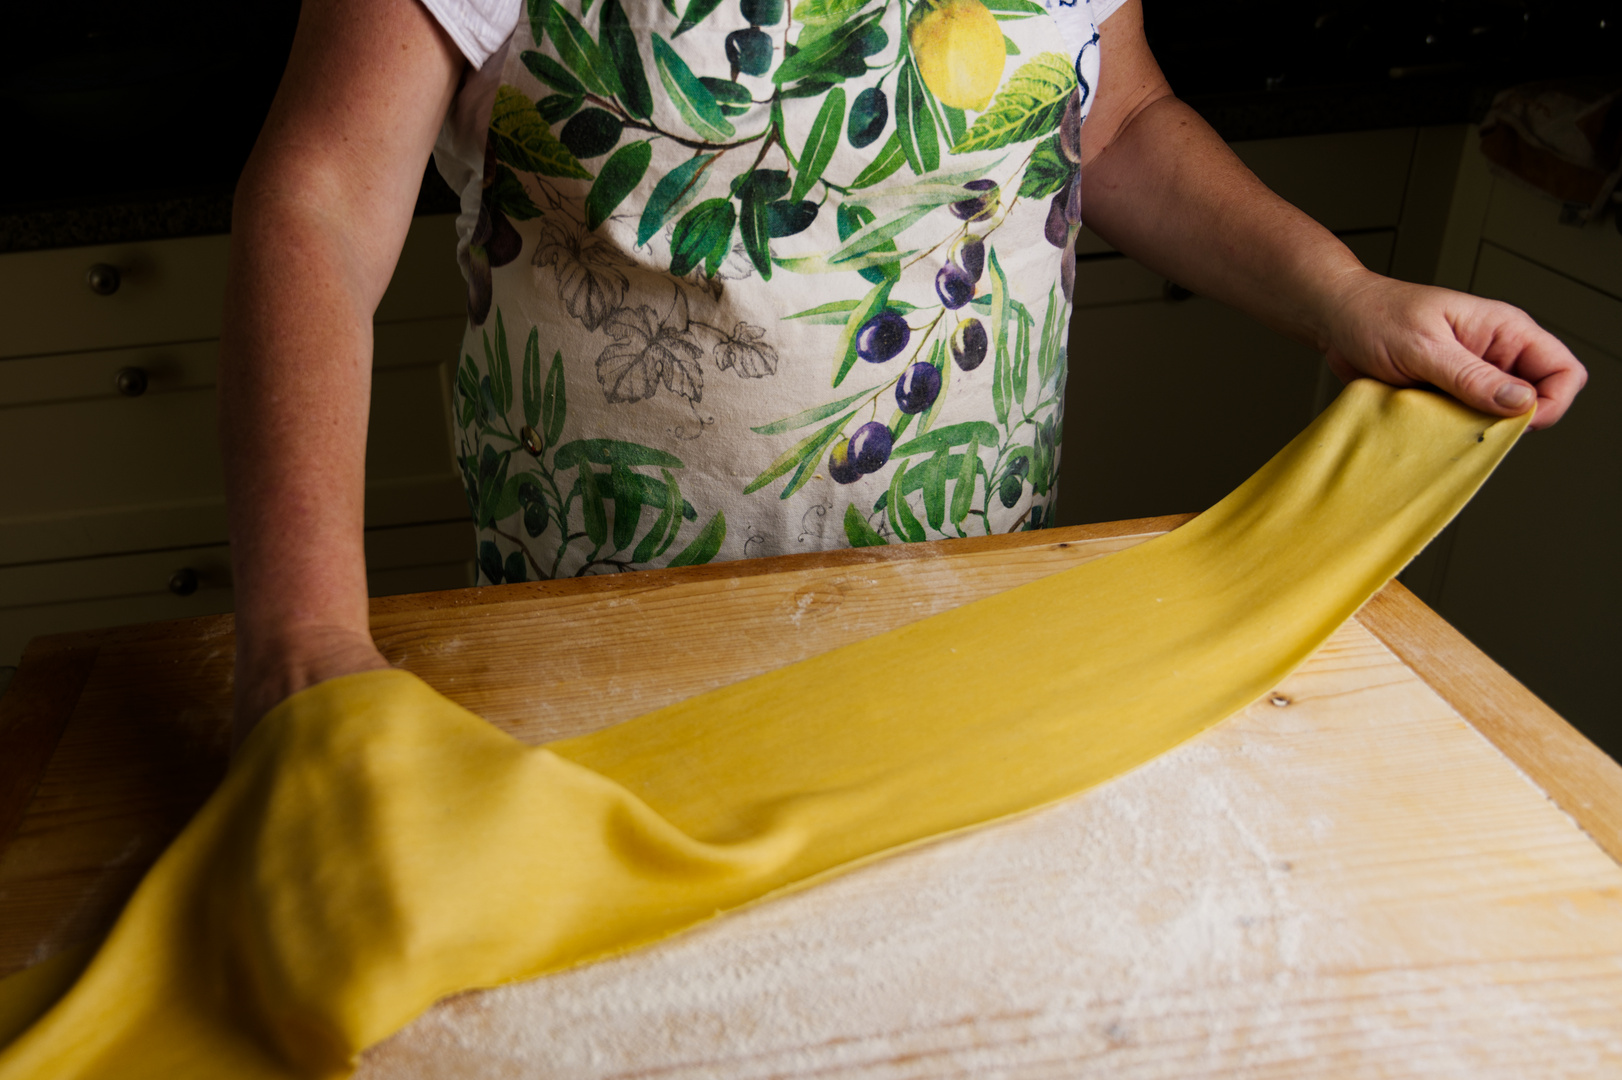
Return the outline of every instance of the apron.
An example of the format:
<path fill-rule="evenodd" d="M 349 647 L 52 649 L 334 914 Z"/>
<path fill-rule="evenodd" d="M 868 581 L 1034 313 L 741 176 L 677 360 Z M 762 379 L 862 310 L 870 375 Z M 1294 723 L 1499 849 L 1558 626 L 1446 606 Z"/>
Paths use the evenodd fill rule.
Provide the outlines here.
<path fill-rule="evenodd" d="M 1099 71 L 1098 37 L 1085 0 L 940 0 L 685 0 L 529 0 L 512 38 L 462 90 L 437 153 L 449 181 L 463 189 L 461 261 L 469 283 L 469 321 L 454 387 L 457 457 L 479 533 L 480 582 L 520 581 L 1033 529 L 1049 523 L 1056 492 L 1076 230 L 1081 219 L 1078 139 Z"/>

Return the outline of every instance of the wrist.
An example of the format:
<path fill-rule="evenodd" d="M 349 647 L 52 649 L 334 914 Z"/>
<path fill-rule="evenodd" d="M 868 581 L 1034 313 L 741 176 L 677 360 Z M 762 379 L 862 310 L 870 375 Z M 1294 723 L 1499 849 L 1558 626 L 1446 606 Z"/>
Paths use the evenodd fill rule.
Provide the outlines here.
<path fill-rule="evenodd" d="M 280 624 L 273 629 L 239 631 L 237 638 L 234 693 L 236 704 L 238 740 L 263 715 L 285 698 L 323 681 L 343 675 L 389 667 L 387 659 L 380 653 L 366 628 L 337 623 Z"/>
<path fill-rule="evenodd" d="M 1301 340 L 1320 353 L 1327 353 L 1344 333 L 1352 312 L 1366 294 L 1388 280 L 1381 275 L 1364 267 L 1352 256 L 1350 266 L 1340 266 L 1319 275 L 1303 305 Z"/>

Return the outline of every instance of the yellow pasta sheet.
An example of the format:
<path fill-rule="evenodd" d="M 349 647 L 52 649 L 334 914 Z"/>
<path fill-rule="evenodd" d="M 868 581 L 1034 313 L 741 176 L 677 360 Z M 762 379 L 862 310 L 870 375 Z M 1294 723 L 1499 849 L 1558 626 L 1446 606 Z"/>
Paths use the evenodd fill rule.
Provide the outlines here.
<path fill-rule="evenodd" d="M 649 943 L 724 912 L 920 842 L 1034 809 L 1097 785 L 1162 753 L 1250 703 L 1298 665 L 1449 521 L 1507 452 L 1527 421 L 1486 418 L 1440 396 L 1360 381 L 1261 471 L 1209 512 L 1164 538 L 587 736 L 536 748 L 521 744 L 399 670 L 358 674 L 319 685 L 284 702 L 258 726 L 216 793 L 149 873 L 88 968 L 61 1000 L 0 1055 L 0 1078 L 281 1079 L 346 1075 L 357 1053 L 453 992 L 529 978 Z M 1005 679 L 997 656 L 1018 640 L 1021 678 Z"/>

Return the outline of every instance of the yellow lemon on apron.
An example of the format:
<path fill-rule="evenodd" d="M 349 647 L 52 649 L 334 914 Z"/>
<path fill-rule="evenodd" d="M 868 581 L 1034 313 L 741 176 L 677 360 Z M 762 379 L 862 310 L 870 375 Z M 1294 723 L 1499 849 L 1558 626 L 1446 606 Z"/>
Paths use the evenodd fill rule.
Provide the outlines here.
<path fill-rule="evenodd" d="M 908 37 L 922 80 L 939 101 L 948 107 L 980 112 L 986 108 L 1000 83 L 1006 60 L 1004 37 L 994 16 L 979 0 L 944 0 L 938 3 L 918 3 L 908 21 Z"/>

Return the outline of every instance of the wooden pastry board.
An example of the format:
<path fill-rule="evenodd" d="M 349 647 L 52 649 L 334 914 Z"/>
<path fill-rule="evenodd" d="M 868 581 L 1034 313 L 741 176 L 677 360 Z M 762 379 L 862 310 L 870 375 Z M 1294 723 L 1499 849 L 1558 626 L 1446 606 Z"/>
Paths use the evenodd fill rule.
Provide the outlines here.
<path fill-rule="evenodd" d="M 1622 769 L 1394 583 L 1266 699 L 1153 763 L 1061 806 L 883 861 L 813 890 L 721 919 L 652 949 L 561 975 L 448 1000 L 364 1057 L 361 1077 L 1369 1077 L 1597 1077 L 1622 1073 Z M 1160 519 L 969 541 L 834 553 L 571 582 L 509 586 L 375 601 L 374 631 L 385 653 L 468 707 L 530 742 L 587 731 L 1135 544 L 1181 519 Z M 35 641 L 0 707 L 0 975 L 103 933 L 142 873 L 216 782 L 224 766 L 232 641 L 228 616 Z"/>

